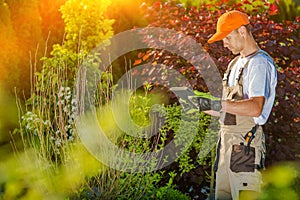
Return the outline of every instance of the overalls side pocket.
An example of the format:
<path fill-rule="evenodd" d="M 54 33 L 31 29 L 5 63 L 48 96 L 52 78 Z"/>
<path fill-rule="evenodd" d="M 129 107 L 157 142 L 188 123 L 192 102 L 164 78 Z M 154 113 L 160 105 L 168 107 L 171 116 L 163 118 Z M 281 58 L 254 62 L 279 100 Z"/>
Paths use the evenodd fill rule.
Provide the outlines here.
<path fill-rule="evenodd" d="M 248 153 L 246 151 L 246 146 L 242 144 L 237 145 L 237 144 L 233 145 L 232 144 L 232 149 L 230 161 L 230 167 L 231 171 L 236 173 L 241 172 L 254 172 L 255 170 L 255 149 L 254 147 L 250 147 L 250 149 Z"/>

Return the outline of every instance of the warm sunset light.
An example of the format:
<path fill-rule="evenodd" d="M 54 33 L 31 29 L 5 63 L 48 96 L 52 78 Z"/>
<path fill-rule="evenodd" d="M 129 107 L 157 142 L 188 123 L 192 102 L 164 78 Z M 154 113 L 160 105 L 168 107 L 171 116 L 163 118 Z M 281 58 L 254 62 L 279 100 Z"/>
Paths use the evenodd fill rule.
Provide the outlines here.
<path fill-rule="evenodd" d="M 250 200 L 289 200 L 300 199 L 300 147 L 300 2 L 291 0 L 0 0 L 0 199 L 40 199 L 75 200 L 79 199 L 156 200 L 213 200 L 217 199 Z"/>

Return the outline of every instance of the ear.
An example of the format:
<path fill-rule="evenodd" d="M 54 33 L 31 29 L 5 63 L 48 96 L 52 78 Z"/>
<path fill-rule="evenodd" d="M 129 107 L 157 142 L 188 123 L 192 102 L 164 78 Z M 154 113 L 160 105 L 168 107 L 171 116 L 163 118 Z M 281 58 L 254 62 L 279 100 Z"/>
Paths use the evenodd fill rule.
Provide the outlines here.
<path fill-rule="evenodd" d="M 243 37 L 246 37 L 247 31 L 246 27 L 244 26 L 242 26 L 239 28 L 238 29 L 239 34 Z"/>

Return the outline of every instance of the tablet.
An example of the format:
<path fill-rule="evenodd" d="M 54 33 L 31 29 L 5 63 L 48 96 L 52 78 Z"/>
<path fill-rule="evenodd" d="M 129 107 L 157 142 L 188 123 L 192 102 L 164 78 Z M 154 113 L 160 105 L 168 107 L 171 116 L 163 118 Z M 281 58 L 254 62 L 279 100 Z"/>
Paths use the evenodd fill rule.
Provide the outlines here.
<path fill-rule="evenodd" d="M 187 87 L 171 87 L 170 90 L 174 93 L 175 93 L 176 96 L 179 100 L 179 98 L 183 100 L 192 107 L 196 109 L 200 109 L 199 108 L 197 104 L 198 103 L 194 101 L 197 99 L 193 99 L 190 97 L 194 97 L 196 96 L 194 92 L 191 88 Z"/>

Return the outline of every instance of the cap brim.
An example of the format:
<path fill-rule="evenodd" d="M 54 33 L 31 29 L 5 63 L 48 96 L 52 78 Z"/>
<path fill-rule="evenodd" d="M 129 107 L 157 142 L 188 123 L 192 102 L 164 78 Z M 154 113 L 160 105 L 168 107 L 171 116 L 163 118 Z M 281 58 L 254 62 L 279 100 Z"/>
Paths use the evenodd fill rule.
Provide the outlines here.
<path fill-rule="evenodd" d="M 211 43 L 221 40 L 227 36 L 230 32 L 216 32 L 208 41 L 208 43 Z"/>

